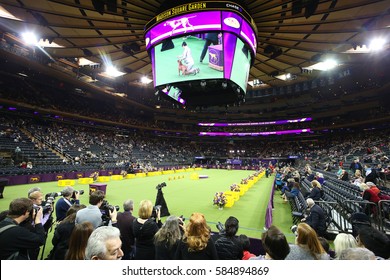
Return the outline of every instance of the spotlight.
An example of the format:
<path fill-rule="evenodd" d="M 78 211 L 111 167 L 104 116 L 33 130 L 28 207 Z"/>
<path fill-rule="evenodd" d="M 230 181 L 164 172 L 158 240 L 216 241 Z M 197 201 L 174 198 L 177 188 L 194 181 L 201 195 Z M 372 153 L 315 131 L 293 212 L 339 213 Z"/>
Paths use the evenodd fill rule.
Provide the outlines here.
<path fill-rule="evenodd" d="M 227 82 L 225 81 L 223 82 L 222 83 L 222 88 L 225 89 L 227 88 Z"/>
<path fill-rule="evenodd" d="M 200 83 L 201 87 L 206 87 L 207 84 L 206 81 L 201 81 Z"/>

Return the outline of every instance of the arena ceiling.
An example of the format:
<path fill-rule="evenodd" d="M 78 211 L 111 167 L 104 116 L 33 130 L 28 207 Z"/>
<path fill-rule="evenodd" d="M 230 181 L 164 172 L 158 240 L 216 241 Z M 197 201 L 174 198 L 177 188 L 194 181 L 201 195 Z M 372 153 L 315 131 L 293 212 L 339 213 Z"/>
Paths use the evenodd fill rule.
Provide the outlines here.
<path fill-rule="evenodd" d="M 266 86 L 282 86 L 288 83 L 305 81 L 314 77 L 317 70 L 311 71 L 309 76 L 303 69 L 328 58 L 334 59 L 341 65 L 358 63 L 369 55 L 366 48 L 374 38 L 389 38 L 390 18 L 389 0 L 310 0 L 260 1 L 242 0 L 237 2 L 247 9 L 254 20 L 258 30 L 258 46 L 255 60 L 250 72 L 249 82 L 257 79 Z M 165 0 L 108 0 L 104 1 L 92 0 L 1 0 L 0 27 L 4 32 L 11 34 L 20 34 L 27 31 L 32 31 L 44 41 L 51 44 L 43 48 L 54 60 L 65 59 L 77 65 L 82 57 L 97 65 L 103 65 L 102 57 L 109 57 L 118 70 L 125 73 L 119 80 L 130 85 L 141 85 L 142 76 L 152 77 L 151 61 L 145 49 L 144 34 L 145 24 L 160 12 Z M 294 81 L 287 81 L 276 78 L 277 75 L 291 73 Z M 98 6 L 99 2 L 107 4 L 102 8 Z M 104 71 L 100 67 L 96 67 L 95 72 Z M 171 1 L 179 5 L 184 1 Z M 54 43 L 62 47 L 53 47 Z"/>

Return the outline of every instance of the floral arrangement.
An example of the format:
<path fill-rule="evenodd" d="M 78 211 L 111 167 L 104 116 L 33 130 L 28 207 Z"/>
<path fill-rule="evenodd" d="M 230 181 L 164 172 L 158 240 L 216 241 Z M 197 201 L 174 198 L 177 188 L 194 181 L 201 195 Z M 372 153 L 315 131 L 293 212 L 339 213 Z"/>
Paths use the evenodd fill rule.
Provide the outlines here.
<path fill-rule="evenodd" d="M 241 180 L 241 184 L 247 184 L 248 183 L 248 179 L 246 178 Z"/>
<path fill-rule="evenodd" d="M 236 184 L 234 184 L 230 186 L 230 190 L 234 192 L 240 192 L 240 186 Z"/>
<path fill-rule="evenodd" d="M 227 201 L 226 197 L 223 192 L 216 192 L 214 196 L 213 203 L 214 205 L 218 205 L 219 208 L 225 207 L 223 206 L 225 205 Z"/>

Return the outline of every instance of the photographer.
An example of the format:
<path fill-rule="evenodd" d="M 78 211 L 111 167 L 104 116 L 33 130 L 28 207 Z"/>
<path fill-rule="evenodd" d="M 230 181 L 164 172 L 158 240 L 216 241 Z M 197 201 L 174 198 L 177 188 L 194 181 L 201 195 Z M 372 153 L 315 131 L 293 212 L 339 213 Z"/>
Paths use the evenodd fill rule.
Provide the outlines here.
<path fill-rule="evenodd" d="M 64 188 L 62 192 L 61 191 L 62 196 L 56 203 L 55 207 L 56 215 L 56 221 L 62 221 L 66 216 L 66 214 L 69 208 L 74 204 L 80 204 L 79 197 L 79 192 L 75 191 L 72 187 L 68 186 Z"/>
<path fill-rule="evenodd" d="M 28 197 L 33 203 L 33 215 L 31 219 L 27 219 L 22 225 L 31 231 L 34 231 L 35 227 L 34 217 L 37 211 L 41 208 L 43 213 L 43 218 L 42 216 L 41 222 L 44 228 L 46 234 L 47 234 L 52 225 L 53 220 L 52 213 L 54 197 L 49 196 L 45 202 L 43 200 L 43 194 L 39 188 L 34 188 L 28 191 Z M 30 250 L 30 259 L 34 259 L 34 260 L 38 259 L 39 254 L 40 250 L 40 247 L 38 247 L 34 250 Z"/>
<path fill-rule="evenodd" d="M 101 209 L 102 204 L 106 202 L 104 199 L 105 195 L 102 190 L 98 190 L 91 193 L 89 197 L 89 204 L 86 208 L 82 209 L 77 212 L 76 217 L 75 223 L 78 224 L 87 221 L 92 223 L 95 229 L 103 225 L 103 221 L 102 217 L 103 215 Z M 117 221 L 117 211 L 114 206 L 113 209 L 109 211 L 109 216 L 111 225 L 116 225 Z"/>
<path fill-rule="evenodd" d="M 153 207 L 152 201 L 148 200 L 142 200 L 140 203 L 138 213 L 139 218 L 135 219 L 133 225 L 133 232 L 136 239 L 135 245 L 136 249 L 135 258 L 137 260 L 155 260 L 155 253 L 154 236 L 162 225 L 160 217 L 160 208 Z M 154 211 L 156 218 L 151 217 Z"/>
<path fill-rule="evenodd" d="M 43 211 L 42 224 L 43 225 L 46 232 L 49 230 L 52 224 L 52 213 L 53 209 L 52 200 L 50 200 L 46 201 L 43 206 L 43 194 L 40 190 L 39 188 L 32 188 L 28 193 L 28 197 L 33 203 L 33 207 L 34 209 L 38 209 L 39 205 L 43 207 Z"/>
<path fill-rule="evenodd" d="M 155 251 L 155 260 L 173 260 L 179 243 L 182 238 L 185 229 L 183 219 L 185 218 L 173 216 L 169 216 L 163 225 L 155 235 L 154 237 Z"/>
<path fill-rule="evenodd" d="M 35 225 L 34 232 L 18 225 L 30 217 L 34 211 L 32 201 L 27 198 L 19 198 L 14 200 L 10 203 L 8 215 L 4 220 L 0 222 L 0 259 L 4 260 L 9 259 L 17 259 L 26 260 L 30 259 L 30 251 L 35 249 L 45 243 L 46 237 L 44 229 L 41 222 L 43 214 L 41 206 L 34 217 L 34 223 Z"/>

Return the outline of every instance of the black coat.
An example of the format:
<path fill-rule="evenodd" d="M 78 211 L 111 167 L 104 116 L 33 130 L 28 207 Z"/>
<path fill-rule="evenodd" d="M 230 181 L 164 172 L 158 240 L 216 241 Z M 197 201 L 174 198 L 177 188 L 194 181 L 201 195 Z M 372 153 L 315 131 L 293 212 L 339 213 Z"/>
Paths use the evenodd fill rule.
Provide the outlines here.
<path fill-rule="evenodd" d="M 310 213 L 305 222 L 309 225 L 316 231 L 319 236 L 324 236 L 324 235 L 326 231 L 326 218 L 325 214 L 323 210 L 319 205 L 314 204 L 310 210 Z"/>
<path fill-rule="evenodd" d="M 135 218 L 130 211 L 124 211 L 126 212 L 122 212 L 118 213 L 117 218 L 117 227 L 119 228 L 121 235 L 122 246 L 122 250 L 124 254 L 124 259 L 128 259 L 130 257 L 129 255 L 133 248 L 135 241 L 133 230 L 133 223 L 135 219 Z"/>
<path fill-rule="evenodd" d="M 10 228 L 1 233 L 0 242 L 0 259 L 5 260 L 11 255 L 16 252 L 20 252 L 19 253 L 18 259 L 29 259 L 29 252 L 44 244 L 46 240 L 45 232 L 42 224 L 35 225 L 34 232 L 29 231 L 29 230 L 23 227 L 18 225 L 13 219 L 7 218 L 0 222 L 0 228 L 10 224 L 15 224 L 16 226 Z"/>
<path fill-rule="evenodd" d="M 161 226 L 161 221 L 158 223 L 155 222 L 155 220 L 150 218 L 144 224 L 140 223 L 135 219 L 133 223 L 133 233 L 136 240 L 135 245 L 136 249 L 135 258 L 137 260 L 155 260 L 155 253 L 154 236 L 157 232 Z"/>
<path fill-rule="evenodd" d="M 319 201 L 322 197 L 323 193 L 323 191 L 317 187 L 314 187 L 311 191 L 309 195 L 308 194 L 307 198 L 311 198 L 315 201 Z"/>
<path fill-rule="evenodd" d="M 218 255 L 219 259 L 224 260 L 241 260 L 243 256 L 243 250 L 242 246 L 237 237 L 228 237 L 224 235 L 220 235 L 222 236 L 215 241 L 215 245 Z"/>

